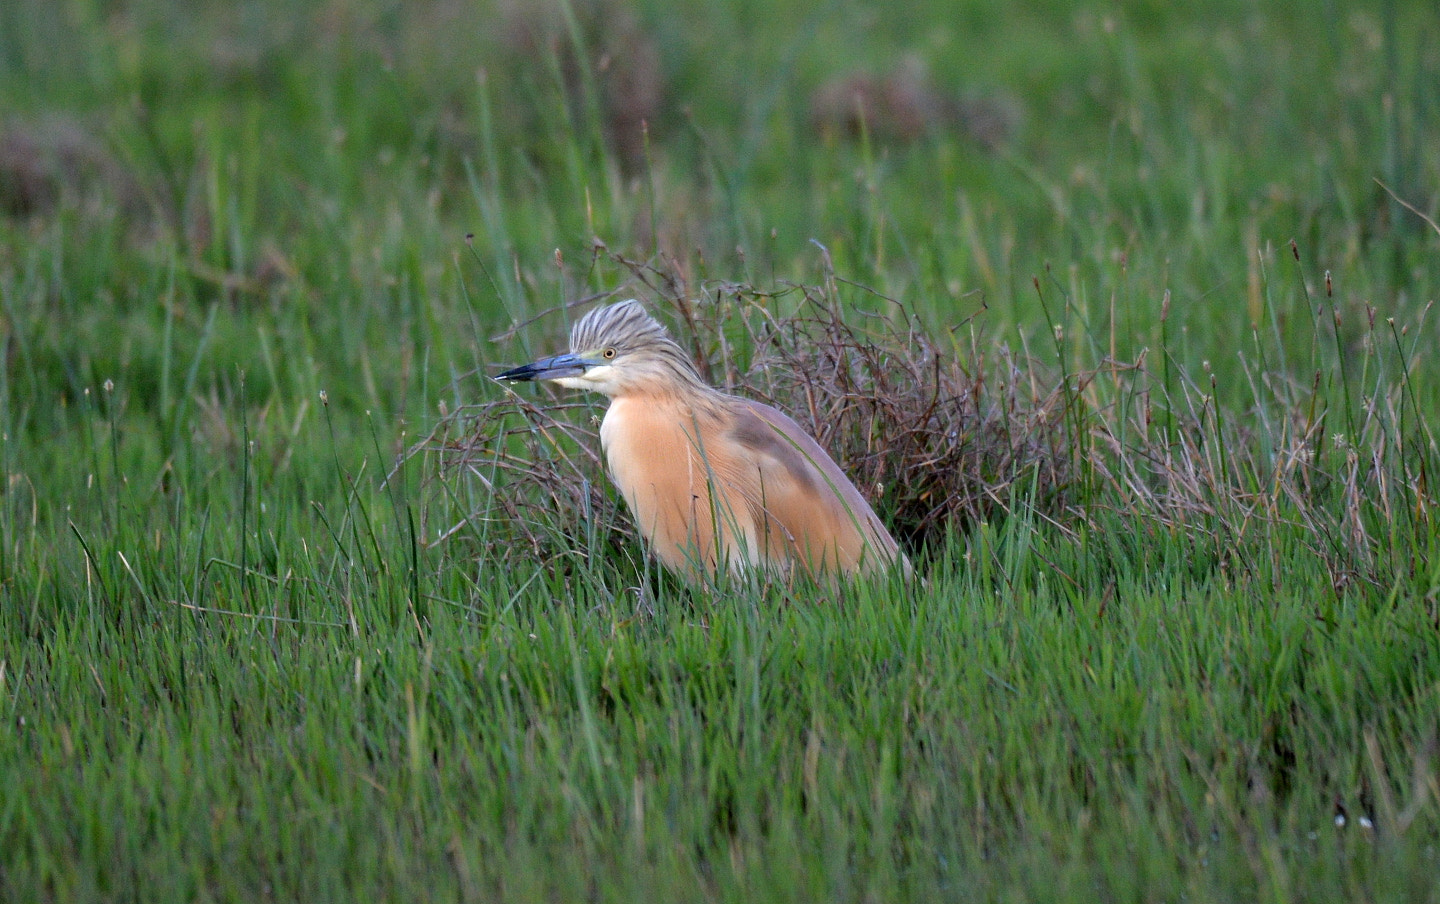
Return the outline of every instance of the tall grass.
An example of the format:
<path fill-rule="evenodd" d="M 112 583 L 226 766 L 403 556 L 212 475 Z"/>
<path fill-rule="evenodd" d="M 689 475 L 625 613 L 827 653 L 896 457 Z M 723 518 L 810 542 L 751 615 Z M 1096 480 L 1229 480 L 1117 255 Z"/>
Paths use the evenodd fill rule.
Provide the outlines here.
<path fill-rule="evenodd" d="M 1436 199 L 1433 21 L 1426 4 L 1072 8 L 1068 3 L 904 5 L 883 18 L 862 4 L 692 7 L 564 2 L 537 16 L 528 4 L 174 3 L 0 5 L 0 897 L 6 900 L 399 899 L 433 900 L 1435 899 L 1439 637 L 1434 505 Z M 590 436 L 596 400 L 503 392 L 486 375 L 563 343 L 572 302 L 617 290 L 647 299 L 723 384 L 784 405 L 823 436 L 916 551 L 928 585 L 861 584 L 836 595 L 757 581 L 707 594 L 660 571 L 630 531 Z M 835 78 L 886 79 L 906 53 L 922 60 L 934 91 L 1015 100 L 1018 129 L 992 151 L 943 128 L 913 138 L 817 129 L 811 97 Z M 622 86 L 656 93 L 636 139 Z M 642 42 L 654 69 L 617 69 L 616 42 Z"/>

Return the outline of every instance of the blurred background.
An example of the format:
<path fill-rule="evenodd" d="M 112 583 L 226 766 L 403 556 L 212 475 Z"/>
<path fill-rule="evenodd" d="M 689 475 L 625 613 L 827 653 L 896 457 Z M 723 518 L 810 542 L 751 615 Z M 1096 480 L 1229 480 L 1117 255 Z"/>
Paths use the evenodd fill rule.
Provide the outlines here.
<path fill-rule="evenodd" d="M 316 397 L 389 420 L 432 412 L 439 386 L 458 373 L 520 358 L 564 332 L 559 319 L 496 347 L 487 338 L 537 311 L 620 284 L 627 275 L 596 248 L 664 266 L 698 296 L 709 279 L 765 286 L 821 279 L 823 244 L 839 274 L 914 305 L 934 327 L 947 328 L 985 310 L 984 328 L 1009 341 L 1044 329 L 1035 280 L 1063 294 L 1097 334 L 1113 333 L 1123 355 L 1156 342 L 1162 298 L 1170 292 L 1178 355 L 1228 370 L 1227 344 L 1268 318 L 1281 341 L 1314 332 L 1299 300 L 1332 270 L 1340 296 L 1406 319 L 1432 298 L 1438 271 L 1435 219 L 1440 202 L 1440 16 L 1431 2 L 1058 2 L 747 2 L 688 4 L 647 0 L 227 2 L 16 0 L 0 7 L 0 263 L 9 404 L 34 426 L 111 378 L 128 404 L 155 411 L 235 402 L 244 371 L 250 399 Z M 1284 256 L 1293 238 L 1304 264 Z"/>
<path fill-rule="evenodd" d="M 337 277 L 379 252 L 374 279 L 421 278 L 438 291 L 466 232 L 484 257 L 537 269 L 555 248 L 583 260 L 594 237 L 639 254 L 662 252 L 726 278 L 802 272 L 813 263 L 812 237 L 828 245 L 842 270 L 880 274 L 896 289 L 1009 291 L 1042 262 L 1094 257 L 1078 240 L 1158 247 L 1175 262 L 1191 257 L 1193 243 L 1247 237 L 1249 246 L 1295 237 L 1338 265 L 1398 232 L 1425 233 L 1420 219 L 1402 213 L 1374 180 L 1433 215 L 1437 180 L 1437 12 L 1426 2 L 1127 2 L 754 2 L 679 4 L 640 0 L 233 2 L 17 2 L 0 11 L 0 197 L 12 270 L 18 230 L 61 219 L 120 254 L 180 248 L 185 271 L 216 290 L 261 298 L 334 290 Z M 1413 278 L 1402 247 L 1386 276 L 1397 283 Z M 134 273 L 117 272 L 109 288 L 123 301 Z"/>

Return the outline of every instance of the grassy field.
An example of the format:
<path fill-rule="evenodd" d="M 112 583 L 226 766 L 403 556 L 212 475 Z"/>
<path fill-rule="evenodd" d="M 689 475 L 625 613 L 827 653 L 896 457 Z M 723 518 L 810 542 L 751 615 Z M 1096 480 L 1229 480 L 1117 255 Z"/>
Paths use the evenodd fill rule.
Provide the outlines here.
<path fill-rule="evenodd" d="M 0 9 L 0 900 L 929 901 L 1440 901 L 1440 539 L 1437 530 L 1440 244 L 1440 24 L 1431 2 L 903 2 L 584 3 L 19 0 Z M 617 511 L 582 442 L 549 439 L 534 411 L 577 399 L 501 389 L 485 375 L 563 344 L 566 302 L 619 287 L 667 314 L 692 302 L 714 329 L 687 333 L 719 374 L 756 386 L 746 315 L 805 316 L 816 300 L 855 325 L 904 307 L 911 360 L 966 377 L 976 400 L 956 422 L 975 470 L 941 475 L 958 513 L 935 529 L 903 531 L 928 474 L 895 466 L 878 498 L 928 583 L 875 582 L 830 592 L 760 583 L 699 591 L 657 572 Z M 495 449 L 558 462 L 551 505 Z M 1013 437 L 1034 438 L 1035 458 L 997 458 Z M 592 399 L 559 415 L 583 429 L 600 407 Z M 852 94 L 887 100 L 856 117 Z"/>

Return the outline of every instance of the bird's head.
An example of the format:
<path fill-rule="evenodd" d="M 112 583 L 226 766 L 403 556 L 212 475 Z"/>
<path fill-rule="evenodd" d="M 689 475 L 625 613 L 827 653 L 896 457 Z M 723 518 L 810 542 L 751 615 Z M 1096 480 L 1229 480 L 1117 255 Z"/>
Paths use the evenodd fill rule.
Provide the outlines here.
<path fill-rule="evenodd" d="M 588 390 L 615 397 L 643 390 L 677 392 L 697 386 L 707 389 L 689 358 L 661 324 L 647 313 L 641 303 L 633 299 L 591 310 L 572 329 L 569 353 L 546 358 L 500 373 L 495 379 L 513 382 L 548 380 L 570 388 Z"/>

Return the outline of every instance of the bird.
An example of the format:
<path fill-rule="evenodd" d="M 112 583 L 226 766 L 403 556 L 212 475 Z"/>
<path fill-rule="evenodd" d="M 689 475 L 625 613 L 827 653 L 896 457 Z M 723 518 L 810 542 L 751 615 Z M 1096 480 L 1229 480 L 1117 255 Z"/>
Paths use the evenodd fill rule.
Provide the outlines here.
<path fill-rule="evenodd" d="M 572 326 L 569 352 L 500 372 L 494 379 L 507 382 L 549 381 L 568 388 L 597 392 L 611 399 L 598 430 L 608 470 L 649 548 L 667 568 L 698 584 L 724 573 L 737 577 L 758 571 L 788 574 L 803 572 L 819 582 L 882 573 L 898 567 L 907 575 L 911 565 L 877 514 L 828 453 L 790 417 L 767 404 L 723 392 L 707 384 L 686 352 L 637 299 L 593 308 Z"/>

